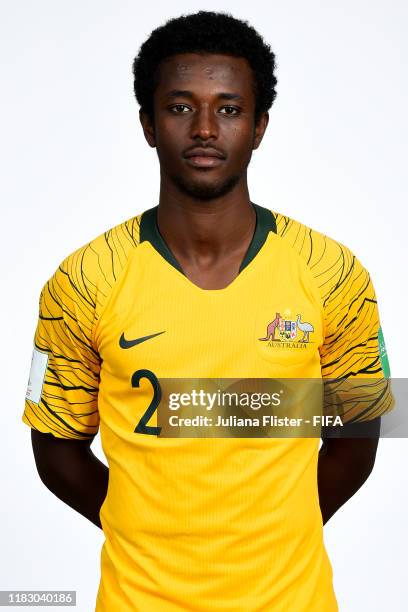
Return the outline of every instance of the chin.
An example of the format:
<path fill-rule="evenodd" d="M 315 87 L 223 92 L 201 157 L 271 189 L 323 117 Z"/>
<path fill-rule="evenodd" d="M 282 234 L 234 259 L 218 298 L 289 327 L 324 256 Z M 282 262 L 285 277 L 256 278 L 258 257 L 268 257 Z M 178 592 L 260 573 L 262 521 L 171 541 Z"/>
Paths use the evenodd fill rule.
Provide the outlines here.
<path fill-rule="evenodd" d="M 207 180 L 203 181 L 195 180 L 187 180 L 183 177 L 174 177 L 177 185 L 181 191 L 190 196 L 199 200 L 209 200 L 218 198 L 230 192 L 234 188 L 241 178 L 240 176 L 233 176 L 221 181 L 219 180 L 215 181 Z"/>

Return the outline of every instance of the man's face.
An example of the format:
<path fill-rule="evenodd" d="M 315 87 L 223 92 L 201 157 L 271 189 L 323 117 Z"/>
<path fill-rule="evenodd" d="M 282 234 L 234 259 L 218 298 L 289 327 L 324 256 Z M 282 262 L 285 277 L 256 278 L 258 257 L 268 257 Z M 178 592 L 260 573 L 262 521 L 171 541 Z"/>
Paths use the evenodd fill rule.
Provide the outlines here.
<path fill-rule="evenodd" d="M 160 164 L 162 178 L 169 180 L 183 192 L 195 198 L 205 200 L 217 197 L 229 192 L 245 175 L 253 150 L 259 146 L 268 121 L 267 112 L 262 115 L 255 126 L 255 113 L 254 78 L 252 70 L 246 59 L 223 55 L 180 54 L 168 58 L 160 64 L 158 82 L 154 95 L 154 127 L 145 113 L 140 114 L 146 138 L 151 146 L 156 146 Z"/>

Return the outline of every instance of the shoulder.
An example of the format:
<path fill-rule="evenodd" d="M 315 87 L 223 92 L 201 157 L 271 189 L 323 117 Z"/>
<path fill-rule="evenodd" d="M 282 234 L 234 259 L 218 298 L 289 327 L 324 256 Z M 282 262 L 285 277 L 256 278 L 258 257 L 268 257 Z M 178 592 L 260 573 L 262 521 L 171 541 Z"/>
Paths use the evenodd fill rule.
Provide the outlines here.
<path fill-rule="evenodd" d="M 139 245 L 139 229 L 141 214 L 125 221 L 107 230 L 91 240 L 68 255 L 61 263 L 59 267 L 67 272 L 75 269 L 85 275 L 89 275 L 93 278 L 98 275 L 102 275 L 113 282 L 124 266 L 134 250 Z"/>
<path fill-rule="evenodd" d="M 370 276 L 367 270 L 351 249 L 342 243 L 296 220 L 272 210 L 276 220 L 276 233 L 293 250 L 300 256 L 314 278 L 324 303 L 340 295 L 354 293 L 358 294 L 370 284 Z"/>
<path fill-rule="evenodd" d="M 101 313 L 113 287 L 132 256 L 139 243 L 139 228 L 141 215 L 137 215 L 111 228 L 96 237 L 66 256 L 42 288 L 40 300 L 47 308 L 53 309 L 58 306 L 74 318 L 79 318 L 90 321 L 91 325 L 97 321 Z"/>
<path fill-rule="evenodd" d="M 330 260 L 334 262 L 342 260 L 346 262 L 355 256 L 350 249 L 342 243 L 332 238 L 327 235 L 312 228 L 307 225 L 280 213 L 273 211 L 276 222 L 277 235 L 279 236 L 306 261 L 308 265 L 312 268 L 317 265 L 317 262 L 324 260 Z"/>

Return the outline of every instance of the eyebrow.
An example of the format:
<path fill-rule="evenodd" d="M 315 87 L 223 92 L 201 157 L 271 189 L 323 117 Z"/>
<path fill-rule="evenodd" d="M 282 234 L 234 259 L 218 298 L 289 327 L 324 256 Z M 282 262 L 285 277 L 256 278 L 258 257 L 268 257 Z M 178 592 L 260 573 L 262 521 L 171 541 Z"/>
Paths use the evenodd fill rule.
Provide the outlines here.
<path fill-rule="evenodd" d="M 170 98 L 179 97 L 185 97 L 190 99 L 194 97 L 192 92 L 188 90 L 170 90 L 165 96 Z M 236 100 L 243 101 L 243 97 L 238 94 L 225 92 L 221 92 L 216 96 L 220 99 L 231 100 Z"/>

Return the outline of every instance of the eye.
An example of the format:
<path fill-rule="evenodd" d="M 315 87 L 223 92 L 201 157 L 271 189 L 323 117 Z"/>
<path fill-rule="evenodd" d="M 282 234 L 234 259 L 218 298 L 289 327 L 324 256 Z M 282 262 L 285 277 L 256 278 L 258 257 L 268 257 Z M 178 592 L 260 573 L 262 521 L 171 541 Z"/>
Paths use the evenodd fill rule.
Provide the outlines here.
<path fill-rule="evenodd" d="M 231 115 L 235 115 L 239 114 L 240 110 L 239 108 L 233 106 L 229 106 L 229 105 L 221 108 L 220 112 L 223 114 Z"/>
<path fill-rule="evenodd" d="M 179 103 L 171 107 L 170 106 L 170 110 L 178 114 L 185 113 L 189 111 L 190 109 L 187 105 Z"/>

